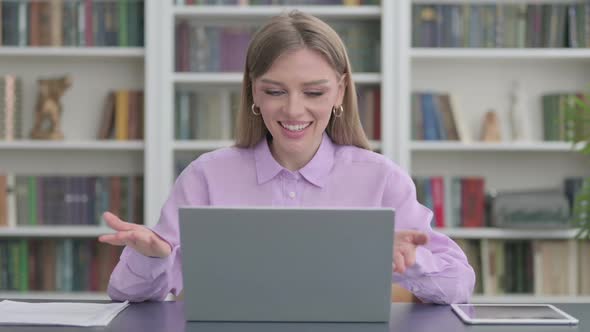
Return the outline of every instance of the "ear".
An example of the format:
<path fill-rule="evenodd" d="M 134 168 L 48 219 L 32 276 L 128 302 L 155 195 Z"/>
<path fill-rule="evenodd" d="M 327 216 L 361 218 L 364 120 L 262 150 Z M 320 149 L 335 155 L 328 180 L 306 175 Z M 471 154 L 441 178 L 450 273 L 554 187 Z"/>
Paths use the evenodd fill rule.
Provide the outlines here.
<path fill-rule="evenodd" d="M 335 105 L 338 106 L 343 104 L 343 100 L 346 90 L 348 79 L 348 74 L 343 74 L 340 79 L 338 83 L 338 88 L 337 97 Z"/>

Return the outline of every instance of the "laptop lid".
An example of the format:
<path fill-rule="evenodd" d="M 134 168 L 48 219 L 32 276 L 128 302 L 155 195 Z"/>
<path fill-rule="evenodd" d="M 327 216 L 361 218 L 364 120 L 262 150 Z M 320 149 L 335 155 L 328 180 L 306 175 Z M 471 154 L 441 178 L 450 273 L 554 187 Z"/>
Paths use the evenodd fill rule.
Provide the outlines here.
<path fill-rule="evenodd" d="M 239 321 L 376 322 L 388 321 L 390 314 L 394 217 L 394 209 L 308 209 L 191 207 L 179 209 L 180 232 L 182 252 L 186 320 Z"/>

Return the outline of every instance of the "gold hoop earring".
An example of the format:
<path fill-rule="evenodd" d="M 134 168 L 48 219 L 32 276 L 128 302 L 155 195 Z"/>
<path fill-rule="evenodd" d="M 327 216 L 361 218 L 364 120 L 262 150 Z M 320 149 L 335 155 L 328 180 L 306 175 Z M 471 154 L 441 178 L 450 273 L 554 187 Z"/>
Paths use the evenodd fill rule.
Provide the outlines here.
<path fill-rule="evenodd" d="M 341 105 L 337 107 L 333 105 L 332 112 L 335 117 L 341 117 L 343 114 L 344 110 L 342 105 Z"/>
<path fill-rule="evenodd" d="M 256 110 L 257 106 L 253 103 L 251 107 L 251 112 L 256 116 L 260 116 L 261 112 L 260 114 L 260 111 L 256 112 Z"/>

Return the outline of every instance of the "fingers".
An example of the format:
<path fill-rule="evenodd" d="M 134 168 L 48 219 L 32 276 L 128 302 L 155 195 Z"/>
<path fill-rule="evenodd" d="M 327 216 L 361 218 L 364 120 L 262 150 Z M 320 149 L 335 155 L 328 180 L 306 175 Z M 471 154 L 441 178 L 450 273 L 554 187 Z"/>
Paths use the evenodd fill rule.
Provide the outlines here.
<path fill-rule="evenodd" d="M 130 234 L 128 243 L 132 246 L 137 250 L 146 256 L 153 257 L 167 257 L 172 252 L 171 248 L 169 244 L 163 240 L 157 237 L 158 236 L 151 232 L 133 232 Z"/>
<path fill-rule="evenodd" d="M 98 240 L 101 242 L 119 246 L 135 245 L 135 231 L 121 231 L 114 234 L 108 234 L 99 236 Z"/>
<path fill-rule="evenodd" d="M 396 244 L 394 248 L 393 258 L 395 266 L 394 272 L 403 273 L 409 268 L 413 266 L 416 262 L 416 249 L 417 247 L 410 242 L 406 242 L 404 243 Z"/>
<path fill-rule="evenodd" d="M 105 243 L 117 246 L 123 246 L 126 244 L 120 240 L 119 239 L 117 236 L 117 234 L 108 234 L 106 235 L 102 235 L 98 237 L 99 242 Z"/>
<path fill-rule="evenodd" d="M 400 273 L 404 273 L 406 269 L 404 257 L 399 251 L 395 251 L 397 252 L 394 252 L 394 272 Z"/>
<path fill-rule="evenodd" d="M 104 214 L 103 212 L 103 217 L 109 227 L 115 230 L 120 231 L 127 231 L 131 230 L 136 229 L 137 225 L 123 221 L 117 216 L 114 214 L 110 212 L 105 212 Z"/>
<path fill-rule="evenodd" d="M 396 232 L 396 238 L 401 239 L 405 242 L 411 243 L 415 245 L 423 245 L 427 244 L 428 240 L 428 235 L 425 233 L 421 231 L 411 230 L 401 230 Z"/>
<path fill-rule="evenodd" d="M 171 254 L 172 250 L 171 246 L 165 241 L 160 238 L 151 231 L 138 225 L 134 229 L 121 231 L 114 234 L 108 234 L 99 236 L 98 240 L 103 243 L 119 246 L 129 246 L 144 255 L 150 257 L 166 257 Z"/>
<path fill-rule="evenodd" d="M 414 265 L 416 261 L 416 248 L 414 247 L 402 247 L 400 251 L 404 259 L 405 267 L 408 268 Z"/>
<path fill-rule="evenodd" d="M 426 245 L 429 239 L 426 233 L 420 233 L 418 234 L 413 235 L 413 243 L 416 245 Z"/>

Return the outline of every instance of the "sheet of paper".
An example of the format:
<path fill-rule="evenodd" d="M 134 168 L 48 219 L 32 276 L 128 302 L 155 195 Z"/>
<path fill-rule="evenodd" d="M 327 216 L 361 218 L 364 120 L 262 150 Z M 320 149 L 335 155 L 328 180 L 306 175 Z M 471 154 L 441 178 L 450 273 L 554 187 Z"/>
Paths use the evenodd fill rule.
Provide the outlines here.
<path fill-rule="evenodd" d="M 129 305 L 128 301 L 117 303 L 108 303 L 104 304 L 96 303 L 51 302 L 41 302 L 37 303 L 5 300 L 0 302 L 0 324 L 9 325 L 53 325 L 76 326 L 107 326 L 111 320 Z"/>

